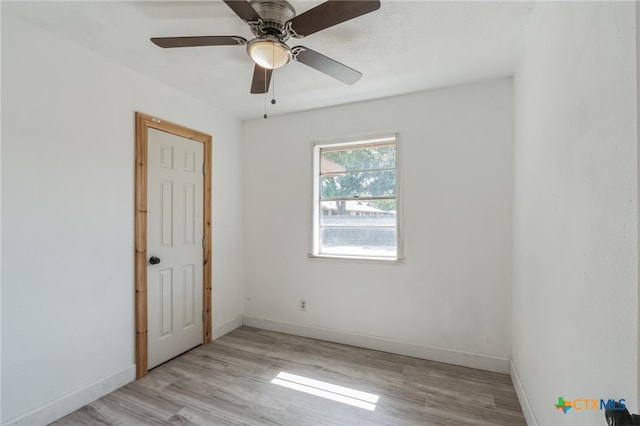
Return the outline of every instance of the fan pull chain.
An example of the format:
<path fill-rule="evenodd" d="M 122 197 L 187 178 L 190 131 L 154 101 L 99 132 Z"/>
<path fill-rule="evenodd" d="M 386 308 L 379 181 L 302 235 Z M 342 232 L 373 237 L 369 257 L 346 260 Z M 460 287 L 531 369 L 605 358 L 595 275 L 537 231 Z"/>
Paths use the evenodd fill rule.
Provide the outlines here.
<path fill-rule="evenodd" d="M 267 119 L 268 118 L 267 113 L 267 71 L 265 67 L 264 70 L 264 116 L 263 114 L 264 119 Z"/>

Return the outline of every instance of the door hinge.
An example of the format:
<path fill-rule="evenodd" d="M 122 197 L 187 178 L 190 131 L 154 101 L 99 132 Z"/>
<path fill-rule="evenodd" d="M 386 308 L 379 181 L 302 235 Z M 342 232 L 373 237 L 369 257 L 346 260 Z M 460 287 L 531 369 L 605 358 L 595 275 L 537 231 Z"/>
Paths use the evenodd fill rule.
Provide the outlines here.
<path fill-rule="evenodd" d="M 206 248 L 206 241 L 204 236 L 202 239 L 202 247 L 203 249 Z"/>
<path fill-rule="evenodd" d="M 205 317 L 205 313 L 206 312 L 202 311 L 202 321 L 204 321 Z"/>
<path fill-rule="evenodd" d="M 202 167 L 202 172 L 204 176 L 205 173 L 205 165 L 203 162 Z"/>

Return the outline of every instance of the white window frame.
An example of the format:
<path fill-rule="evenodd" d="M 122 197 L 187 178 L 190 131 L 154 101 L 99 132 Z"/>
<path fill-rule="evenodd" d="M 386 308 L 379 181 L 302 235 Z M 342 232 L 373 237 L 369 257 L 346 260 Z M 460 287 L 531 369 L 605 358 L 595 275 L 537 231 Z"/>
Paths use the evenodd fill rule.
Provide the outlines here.
<path fill-rule="evenodd" d="M 401 191 L 402 173 L 401 163 L 400 136 L 399 132 L 390 132 L 385 134 L 356 138 L 327 141 L 312 141 L 312 180 L 312 199 L 311 206 L 312 212 L 311 216 L 308 257 L 319 259 L 329 259 L 381 263 L 387 264 L 404 262 L 404 242 L 402 228 L 403 214 Z M 376 144 L 393 139 L 395 144 L 396 154 L 396 234 L 397 241 L 396 257 L 379 257 L 362 255 L 341 255 L 320 253 L 320 240 L 319 236 L 320 226 L 320 149 L 325 148 L 357 147 Z"/>

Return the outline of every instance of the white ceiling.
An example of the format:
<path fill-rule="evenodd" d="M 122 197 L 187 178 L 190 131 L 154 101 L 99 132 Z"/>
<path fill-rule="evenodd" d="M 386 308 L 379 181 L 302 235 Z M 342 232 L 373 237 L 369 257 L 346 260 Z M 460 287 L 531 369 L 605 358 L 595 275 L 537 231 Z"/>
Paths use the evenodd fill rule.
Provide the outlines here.
<path fill-rule="evenodd" d="M 524 31 L 533 8 L 533 2 L 503 1 L 415 1 L 383 0 L 379 10 L 299 40 L 291 39 L 289 45 L 304 45 L 362 72 L 364 77 L 351 87 L 295 61 L 274 72 L 277 105 L 268 104 L 268 114 L 274 115 L 413 92 L 495 77 L 512 75 L 521 47 Z M 242 46 L 226 46 L 167 49 L 158 48 L 149 41 L 149 37 L 200 35 L 238 35 L 250 40 L 251 34 L 247 26 L 221 1 L 148 1 L 2 2 L 2 13 L 15 14 L 37 26 L 70 40 L 112 60 L 227 111 L 242 119 L 261 118 L 264 110 L 264 96 L 248 94 L 254 66 Z M 299 14 L 322 2 L 315 1 L 289 1 Z"/>

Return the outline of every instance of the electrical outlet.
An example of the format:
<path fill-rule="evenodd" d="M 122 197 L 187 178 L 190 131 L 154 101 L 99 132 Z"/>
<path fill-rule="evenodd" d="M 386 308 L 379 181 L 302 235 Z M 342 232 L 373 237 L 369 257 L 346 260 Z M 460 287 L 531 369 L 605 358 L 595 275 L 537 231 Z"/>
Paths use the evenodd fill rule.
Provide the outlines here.
<path fill-rule="evenodd" d="M 306 311 L 307 305 L 306 300 L 302 299 L 300 301 L 300 310 L 302 311 Z"/>

